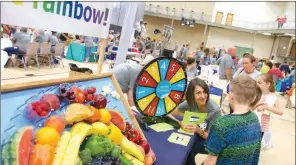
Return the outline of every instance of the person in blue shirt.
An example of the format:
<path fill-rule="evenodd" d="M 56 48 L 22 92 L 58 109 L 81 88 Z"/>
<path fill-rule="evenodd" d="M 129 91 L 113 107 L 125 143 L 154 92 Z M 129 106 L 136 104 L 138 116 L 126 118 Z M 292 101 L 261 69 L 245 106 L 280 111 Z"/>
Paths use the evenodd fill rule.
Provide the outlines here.
<path fill-rule="evenodd" d="M 283 64 L 280 65 L 280 70 L 284 72 L 285 74 L 286 76 L 289 71 L 290 73 L 290 68 L 288 64 L 287 63 L 287 59 L 285 59 Z"/>
<path fill-rule="evenodd" d="M 85 49 L 85 62 L 87 63 L 89 61 L 89 57 L 90 57 L 92 52 L 91 51 L 94 43 L 93 42 L 93 37 L 87 36 L 84 37 Z"/>
<path fill-rule="evenodd" d="M 203 58 L 203 63 L 202 61 L 203 65 L 210 65 L 211 63 L 211 58 L 209 52 L 209 48 L 205 48 L 204 52 L 205 54 Z"/>
<path fill-rule="evenodd" d="M 184 49 L 183 48 L 181 59 L 182 62 L 185 62 L 186 56 L 189 52 L 190 46 L 188 43 Z"/>

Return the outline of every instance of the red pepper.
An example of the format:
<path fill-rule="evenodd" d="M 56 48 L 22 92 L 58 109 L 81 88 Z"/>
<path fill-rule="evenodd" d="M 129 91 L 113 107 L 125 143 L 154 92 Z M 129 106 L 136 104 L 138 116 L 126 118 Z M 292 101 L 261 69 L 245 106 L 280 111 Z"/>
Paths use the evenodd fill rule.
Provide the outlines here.
<path fill-rule="evenodd" d="M 130 136 L 128 138 L 129 140 L 137 144 L 139 144 L 142 140 L 140 133 L 136 130 L 135 129 L 131 129 L 130 134 Z"/>

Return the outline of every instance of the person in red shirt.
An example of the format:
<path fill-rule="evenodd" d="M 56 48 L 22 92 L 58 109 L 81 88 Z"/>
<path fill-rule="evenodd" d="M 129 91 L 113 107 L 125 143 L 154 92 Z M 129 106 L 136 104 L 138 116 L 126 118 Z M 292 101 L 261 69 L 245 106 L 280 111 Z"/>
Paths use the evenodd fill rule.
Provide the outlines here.
<path fill-rule="evenodd" d="M 274 67 L 268 71 L 268 74 L 272 75 L 275 82 L 277 83 L 279 79 L 285 78 L 284 77 L 284 76 L 283 72 L 279 69 L 280 63 L 276 63 L 272 66 Z"/>
<path fill-rule="evenodd" d="M 276 21 L 278 24 L 278 30 L 281 26 L 281 19 L 278 15 Z"/>
<path fill-rule="evenodd" d="M 287 19 L 287 17 L 285 16 L 281 18 L 281 28 L 282 28 L 284 23 L 286 23 Z"/>

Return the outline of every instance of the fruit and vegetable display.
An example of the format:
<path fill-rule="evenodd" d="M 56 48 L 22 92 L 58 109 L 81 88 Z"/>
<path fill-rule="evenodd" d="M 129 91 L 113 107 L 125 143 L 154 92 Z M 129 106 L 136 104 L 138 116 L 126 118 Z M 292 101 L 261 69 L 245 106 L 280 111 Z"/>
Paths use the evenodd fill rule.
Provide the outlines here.
<path fill-rule="evenodd" d="M 111 106 L 114 108 L 106 108 L 111 100 L 107 100 L 107 95 L 112 95 L 112 99 L 119 99 L 118 93 L 109 89 L 108 87 L 104 87 L 101 93 L 96 87 L 90 87 L 82 88 L 78 86 L 72 86 L 68 84 L 60 84 L 56 93 L 45 93 L 26 102 L 24 111 L 24 115 L 30 124 L 19 127 L 5 141 L 1 148 L 1 164 L 6 165 L 152 165 L 156 158 L 148 142 L 143 135 L 141 130 L 137 129 L 132 121 L 125 118 L 122 113 L 116 106 Z"/>

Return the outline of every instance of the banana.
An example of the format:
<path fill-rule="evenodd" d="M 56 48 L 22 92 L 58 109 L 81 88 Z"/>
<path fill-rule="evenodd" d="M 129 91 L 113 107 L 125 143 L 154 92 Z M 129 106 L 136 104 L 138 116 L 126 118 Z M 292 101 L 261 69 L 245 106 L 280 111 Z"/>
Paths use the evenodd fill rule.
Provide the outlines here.
<path fill-rule="evenodd" d="M 122 152 L 123 156 L 127 159 L 134 165 L 144 165 L 144 163 L 139 160 L 126 152 L 127 151 L 122 150 Z"/>
<path fill-rule="evenodd" d="M 71 133 L 70 133 L 66 131 L 62 134 L 62 135 L 58 144 L 56 148 L 55 153 L 54 160 L 52 165 L 61 165 L 65 152 L 71 138 Z"/>
<path fill-rule="evenodd" d="M 141 150 L 137 148 L 136 144 L 132 142 L 126 138 L 124 137 L 120 145 L 124 151 L 125 151 L 129 154 L 133 156 L 139 160 L 139 161 L 144 162 L 144 156 L 146 155 L 142 155 L 144 154 L 140 151 Z"/>
<path fill-rule="evenodd" d="M 76 160 L 78 156 L 79 150 L 81 144 L 80 140 L 81 138 L 82 137 L 78 135 L 74 136 L 76 135 L 72 136 L 70 142 L 69 140 L 69 144 L 65 152 L 64 159 L 63 157 L 62 165 L 75 165 Z"/>
<path fill-rule="evenodd" d="M 76 160 L 78 156 L 80 146 L 83 141 L 88 134 L 89 136 L 89 132 L 93 129 L 91 128 L 93 127 L 88 124 L 81 122 L 76 124 L 75 124 L 70 131 L 71 135 L 71 140 L 70 138 L 69 144 L 66 149 L 62 163 L 62 165 L 75 165 Z"/>

